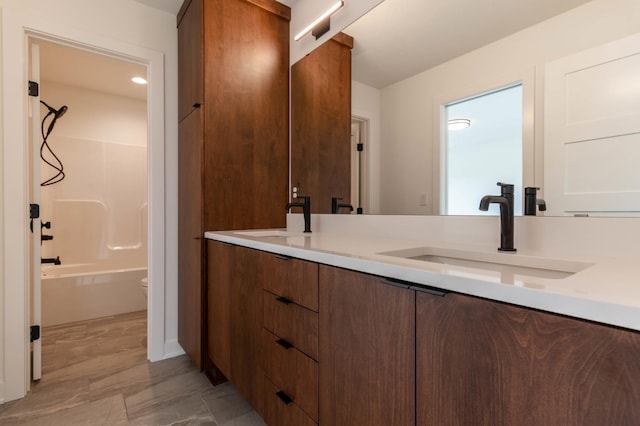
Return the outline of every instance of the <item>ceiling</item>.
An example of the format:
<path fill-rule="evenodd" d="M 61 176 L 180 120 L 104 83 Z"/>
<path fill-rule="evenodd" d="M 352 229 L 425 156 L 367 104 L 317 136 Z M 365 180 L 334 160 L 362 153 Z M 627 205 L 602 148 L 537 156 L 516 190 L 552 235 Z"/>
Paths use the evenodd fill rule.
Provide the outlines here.
<path fill-rule="evenodd" d="M 40 40 L 36 41 L 40 48 L 40 67 L 41 81 L 48 81 L 67 85 L 135 99 L 146 100 L 147 86 L 135 84 L 131 81 L 131 77 L 138 76 L 146 78 L 146 66 L 116 58 L 60 44 Z"/>
<path fill-rule="evenodd" d="M 174 15 L 178 15 L 177 14 L 184 0 L 133 0 L 139 3 L 164 11 Z"/>
<path fill-rule="evenodd" d="M 374 87 L 382 88 L 497 40 L 515 32 L 585 3 L 590 0 L 387 0 L 343 31 L 354 37 L 353 62 L 353 79 Z M 120 59 L 50 42 L 41 41 L 41 79 L 136 99 L 146 99 L 146 87 L 131 83 L 130 79 L 135 75 L 146 76 L 146 67 Z M 139 3 L 176 15 L 183 0 L 133 0 Z M 283 4 L 293 5 L 297 2 L 310 0 L 281 0 Z"/>
<path fill-rule="evenodd" d="M 384 0 L 381 4 L 343 31 L 354 37 L 353 53 L 353 79 L 377 88 L 382 88 L 457 57 L 585 3 L 590 0 Z"/>

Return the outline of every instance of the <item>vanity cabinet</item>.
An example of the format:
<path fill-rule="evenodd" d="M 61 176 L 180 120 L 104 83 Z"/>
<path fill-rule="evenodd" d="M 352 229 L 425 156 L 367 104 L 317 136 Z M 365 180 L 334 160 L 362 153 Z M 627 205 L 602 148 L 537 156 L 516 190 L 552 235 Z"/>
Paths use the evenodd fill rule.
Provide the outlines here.
<path fill-rule="evenodd" d="M 178 239 L 178 341 L 198 368 L 215 371 L 213 362 L 207 358 L 207 333 L 204 326 L 207 320 L 203 235 L 205 231 L 239 229 L 279 228 L 286 225 L 285 206 L 288 200 L 289 106 L 289 31 L 290 9 L 274 0 L 185 0 L 178 14 L 178 108 L 179 130 L 178 153 L 178 221 L 180 225 Z"/>
<path fill-rule="evenodd" d="M 443 297 L 416 292 L 416 362 L 417 424 L 422 425 L 594 425 L 638 425 L 640 411 L 640 333 L 482 299 L 451 293 Z"/>
<path fill-rule="evenodd" d="M 319 355 L 320 377 L 320 424 L 337 426 L 344 425 L 415 425 L 415 292 L 405 287 L 397 286 L 379 277 L 342 269 L 321 265 L 319 281 L 320 349 Z"/>
<path fill-rule="evenodd" d="M 262 326 L 262 288 L 260 280 L 259 257 L 262 253 L 255 250 L 209 240 L 207 249 L 208 275 L 207 297 L 208 355 L 218 368 L 234 385 L 247 401 L 261 414 L 262 408 L 263 371 L 262 366 L 263 333 Z"/>
<path fill-rule="evenodd" d="M 633 425 L 640 417 L 640 333 L 485 299 L 426 288 L 363 273 L 213 241 L 208 242 L 208 355 L 270 426 L 329 425 L 595 425 Z"/>

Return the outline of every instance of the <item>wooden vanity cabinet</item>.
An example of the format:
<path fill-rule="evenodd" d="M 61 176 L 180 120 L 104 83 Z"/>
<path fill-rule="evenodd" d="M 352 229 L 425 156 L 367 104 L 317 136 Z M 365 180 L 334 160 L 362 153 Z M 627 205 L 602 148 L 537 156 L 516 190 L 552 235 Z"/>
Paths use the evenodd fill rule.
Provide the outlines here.
<path fill-rule="evenodd" d="M 209 338 L 207 346 L 209 357 L 222 372 L 234 385 L 247 402 L 253 406 L 259 414 L 263 412 L 262 391 L 263 387 L 262 350 L 262 287 L 260 278 L 259 259 L 261 252 L 255 250 L 214 241 L 208 241 L 207 253 L 208 261 L 207 321 Z"/>
<path fill-rule="evenodd" d="M 640 333 L 487 300 L 451 293 L 443 297 L 416 292 L 416 359 L 417 425 L 559 425 L 637 425 L 640 417 Z"/>
<path fill-rule="evenodd" d="M 319 420 L 321 425 L 390 425 L 399 426 L 415 424 L 415 292 L 405 287 L 393 285 L 379 277 L 342 269 L 321 265 L 319 281 L 320 349 L 319 355 L 320 393 Z"/>
<path fill-rule="evenodd" d="M 178 342 L 199 369 L 216 371 L 211 360 L 207 359 L 206 298 L 203 233 L 207 231 L 241 229 L 280 228 L 286 225 L 285 206 L 288 200 L 289 134 L 289 31 L 290 9 L 274 0 L 185 0 L 178 14 L 178 108 L 179 130 L 178 153 L 178 222 Z"/>

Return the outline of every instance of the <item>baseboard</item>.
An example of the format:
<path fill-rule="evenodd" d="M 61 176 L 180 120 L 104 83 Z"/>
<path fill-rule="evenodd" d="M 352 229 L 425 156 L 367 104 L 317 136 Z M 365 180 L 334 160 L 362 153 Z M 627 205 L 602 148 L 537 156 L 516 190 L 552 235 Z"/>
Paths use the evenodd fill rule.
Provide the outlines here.
<path fill-rule="evenodd" d="M 185 354 L 185 352 L 176 339 L 172 341 L 165 342 L 164 349 L 164 354 L 163 359 L 166 359 L 176 357 Z"/>

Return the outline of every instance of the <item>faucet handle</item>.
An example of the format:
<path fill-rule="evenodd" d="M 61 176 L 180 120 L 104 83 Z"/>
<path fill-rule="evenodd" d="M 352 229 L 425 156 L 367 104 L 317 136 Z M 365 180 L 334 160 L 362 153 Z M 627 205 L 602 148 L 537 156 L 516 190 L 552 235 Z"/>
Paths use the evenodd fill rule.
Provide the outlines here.
<path fill-rule="evenodd" d="M 506 194 L 513 194 L 514 192 L 514 185 L 512 184 L 497 182 L 497 184 L 500 188 L 501 186 L 501 192 L 503 195 Z"/>

